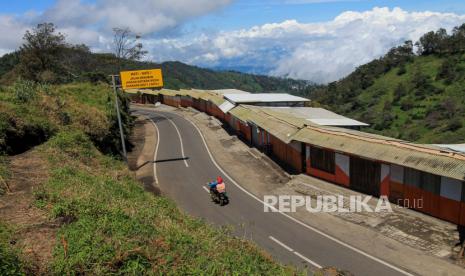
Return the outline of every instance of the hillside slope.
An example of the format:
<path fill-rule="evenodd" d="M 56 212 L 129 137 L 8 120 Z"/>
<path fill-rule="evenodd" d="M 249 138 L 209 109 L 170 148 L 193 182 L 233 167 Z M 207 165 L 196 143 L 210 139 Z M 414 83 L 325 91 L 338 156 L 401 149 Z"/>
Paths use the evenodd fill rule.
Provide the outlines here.
<path fill-rule="evenodd" d="M 175 204 L 169 199 L 146 192 L 125 165 L 112 154 L 102 153 L 118 146 L 114 114 L 112 91 L 108 85 L 83 83 L 50 86 L 36 85 L 20 80 L 14 86 L 0 88 L 0 275 L 47 275 L 80 274 L 103 275 L 110 274 L 127 275 L 197 275 L 201 274 L 280 275 L 294 275 L 298 272 L 292 268 L 280 265 L 250 242 L 230 236 L 229 229 L 211 227 L 201 220 L 190 217 L 178 210 Z M 126 136 L 130 132 L 131 122 L 127 109 L 123 108 Z"/>
<path fill-rule="evenodd" d="M 189 88 L 210 89 L 233 88 L 254 92 L 285 92 L 297 94 L 302 92 L 310 83 L 306 81 L 258 75 L 229 71 L 216 71 L 185 64 L 180 62 L 165 62 L 161 64 L 150 62 L 143 62 L 126 60 L 122 62 L 122 70 L 130 70 L 156 68 L 162 68 L 164 78 L 165 88 L 172 89 Z M 92 53 L 88 49 L 80 47 L 72 47 L 67 49 L 65 65 L 65 69 L 61 77 L 60 82 L 81 81 L 107 81 L 108 75 L 118 73 L 118 64 L 114 55 L 110 54 L 104 54 Z M 7 54 L 0 58 L 0 83 L 8 84 L 17 77 L 16 67 L 20 58 L 18 52 Z"/>
<path fill-rule="evenodd" d="M 416 44 L 420 50 L 418 54 L 413 54 L 413 44 L 409 41 L 403 45 L 392 49 L 383 57 L 361 66 L 348 76 L 343 79 L 311 92 L 311 98 L 335 111 L 345 115 L 371 124 L 367 131 L 421 143 L 465 143 L 465 50 L 463 46 L 465 42 L 465 25 L 454 29 L 453 36 L 444 35 L 443 31 L 433 32 L 426 34 Z M 434 37 L 438 32 L 442 35 L 428 42 L 426 38 Z"/>

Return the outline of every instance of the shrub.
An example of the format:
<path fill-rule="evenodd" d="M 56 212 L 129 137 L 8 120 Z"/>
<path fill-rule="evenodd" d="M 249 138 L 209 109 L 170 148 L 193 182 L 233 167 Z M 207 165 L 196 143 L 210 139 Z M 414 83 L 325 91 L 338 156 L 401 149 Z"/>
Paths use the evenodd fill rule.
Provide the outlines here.
<path fill-rule="evenodd" d="M 459 118 L 455 118 L 451 120 L 450 120 L 446 127 L 446 130 L 453 131 L 455 131 L 461 128 L 463 125 L 460 119 Z"/>
<path fill-rule="evenodd" d="M 12 87 L 15 98 L 16 101 L 20 103 L 25 103 L 30 101 L 36 98 L 37 94 L 36 90 L 36 86 L 34 82 L 29 80 L 18 79 L 13 85 Z"/>
<path fill-rule="evenodd" d="M 397 72 L 397 76 L 398 74 L 399 76 L 405 74 L 406 72 L 406 68 L 404 64 L 402 64 Z"/>
<path fill-rule="evenodd" d="M 401 105 L 401 109 L 404 111 L 411 110 L 409 109 L 413 108 L 414 104 L 415 104 L 413 100 L 412 99 L 407 97 L 407 98 L 402 99 L 400 103 Z"/>

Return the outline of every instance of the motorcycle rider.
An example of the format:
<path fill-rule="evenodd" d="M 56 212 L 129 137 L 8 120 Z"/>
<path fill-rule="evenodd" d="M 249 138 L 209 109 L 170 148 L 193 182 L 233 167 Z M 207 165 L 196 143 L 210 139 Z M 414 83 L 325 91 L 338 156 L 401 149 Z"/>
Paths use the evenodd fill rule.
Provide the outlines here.
<path fill-rule="evenodd" d="M 218 176 L 217 178 L 217 182 L 216 189 L 218 193 L 225 193 L 226 189 L 225 184 L 222 179 L 221 176 Z"/>
<path fill-rule="evenodd" d="M 225 191 L 225 185 L 221 176 L 218 176 L 216 180 L 211 182 L 208 184 L 211 191 L 212 191 L 215 193 L 224 193 Z"/>

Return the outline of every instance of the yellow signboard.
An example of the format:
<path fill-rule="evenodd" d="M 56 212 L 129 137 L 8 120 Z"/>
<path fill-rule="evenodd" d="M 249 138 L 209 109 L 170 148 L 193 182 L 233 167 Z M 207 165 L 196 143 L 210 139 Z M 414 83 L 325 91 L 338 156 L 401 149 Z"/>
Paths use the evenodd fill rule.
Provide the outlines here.
<path fill-rule="evenodd" d="M 163 82 L 161 69 L 152 69 L 148 70 L 124 71 L 120 72 L 122 89 L 127 89 L 148 88 L 154 88 L 163 87 Z"/>

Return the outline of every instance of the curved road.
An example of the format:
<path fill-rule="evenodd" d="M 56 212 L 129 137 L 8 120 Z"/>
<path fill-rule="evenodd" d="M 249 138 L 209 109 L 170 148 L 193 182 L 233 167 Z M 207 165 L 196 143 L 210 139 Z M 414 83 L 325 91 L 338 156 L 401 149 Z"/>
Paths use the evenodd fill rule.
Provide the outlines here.
<path fill-rule="evenodd" d="M 321 232 L 285 214 L 280 213 L 264 212 L 263 203 L 234 182 L 213 160 L 200 133 L 192 123 L 178 115 L 165 111 L 149 111 L 135 108 L 134 110 L 150 118 L 157 125 L 159 136 L 157 150 L 155 158 L 156 170 L 155 178 L 164 194 L 176 201 L 179 206 L 189 214 L 203 218 L 216 225 L 234 225 L 235 234 L 252 240 L 283 263 L 288 263 L 300 266 L 307 266 L 312 270 L 320 266 L 334 266 L 351 272 L 357 275 L 412 275 L 406 271 L 377 258 L 369 255 Z M 227 205 L 222 207 L 211 202 L 205 184 L 219 175 L 223 176 L 227 185 L 227 189 L 231 202 Z"/>

